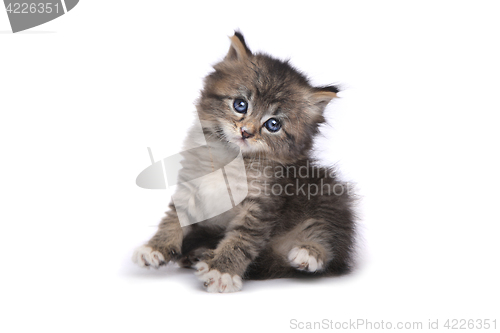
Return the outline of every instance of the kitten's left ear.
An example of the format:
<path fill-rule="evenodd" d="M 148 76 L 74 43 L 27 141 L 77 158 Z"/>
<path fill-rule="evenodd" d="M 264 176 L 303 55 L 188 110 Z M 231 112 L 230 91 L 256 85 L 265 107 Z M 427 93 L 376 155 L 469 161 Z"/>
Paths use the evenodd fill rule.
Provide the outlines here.
<path fill-rule="evenodd" d="M 313 104 L 319 108 L 322 111 L 326 106 L 332 99 L 337 97 L 337 93 L 339 92 L 339 88 L 335 86 L 326 86 L 322 87 L 317 87 L 313 88 L 313 92 L 311 96 L 311 100 Z"/>
<path fill-rule="evenodd" d="M 250 50 L 247 46 L 244 39 L 243 35 L 239 31 L 235 31 L 234 36 L 230 37 L 231 45 L 229 50 L 224 60 L 244 60 L 251 56 L 252 54 Z"/>

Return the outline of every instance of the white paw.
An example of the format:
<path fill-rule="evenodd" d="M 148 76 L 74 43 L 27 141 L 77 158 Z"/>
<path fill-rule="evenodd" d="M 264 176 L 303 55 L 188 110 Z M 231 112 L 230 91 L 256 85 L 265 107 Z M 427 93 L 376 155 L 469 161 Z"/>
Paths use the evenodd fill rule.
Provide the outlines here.
<path fill-rule="evenodd" d="M 143 245 L 137 248 L 134 252 L 132 257 L 132 261 L 142 267 L 148 267 L 146 268 L 152 267 L 157 268 L 165 263 L 164 257 L 161 253 L 157 251 L 153 251 L 151 247 Z"/>
<path fill-rule="evenodd" d="M 226 293 L 240 291 L 242 288 L 242 280 L 240 276 L 236 275 L 232 277 L 227 273 L 222 274 L 217 270 L 214 269 L 210 270 L 206 262 L 201 261 L 194 266 L 197 270 L 196 274 L 201 281 L 204 282 L 204 286 L 206 287 L 208 292 L 215 292 Z"/>
<path fill-rule="evenodd" d="M 295 247 L 290 251 L 288 255 L 288 259 L 292 266 L 300 270 L 306 270 L 310 272 L 320 271 L 323 267 L 323 260 L 317 260 L 314 256 L 310 255 L 308 250 L 303 248 Z"/>

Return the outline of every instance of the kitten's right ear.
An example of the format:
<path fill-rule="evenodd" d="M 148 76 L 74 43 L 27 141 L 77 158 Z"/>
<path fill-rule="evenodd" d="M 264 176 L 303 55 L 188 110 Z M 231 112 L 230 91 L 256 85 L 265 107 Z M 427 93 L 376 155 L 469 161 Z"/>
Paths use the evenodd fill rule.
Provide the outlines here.
<path fill-rule="evenodd" d="M 247 46 L 244 39 L 243 35 L 239 31 L 235 31 L 234 36 L 230 37 L 231 45 L 229 50 L 224 60 L 228 60 L 232 61 L 236 60 L 241 61 L 246 59 L 252 55 L 251 51 Z"/>

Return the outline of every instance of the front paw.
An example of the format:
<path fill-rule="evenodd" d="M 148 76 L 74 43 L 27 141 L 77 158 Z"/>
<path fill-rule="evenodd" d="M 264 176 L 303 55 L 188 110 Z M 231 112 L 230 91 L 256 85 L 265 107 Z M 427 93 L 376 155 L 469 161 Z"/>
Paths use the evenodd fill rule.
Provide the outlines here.
<path fill-rule="evenodd" d="M 137 248 L 134 252 L 132 257 L 132 261 L 142 267 L 151 268 L 149 267 L 158 268 L 167 263 L 167 261 L 163 254 L 158 251 L 152 250 L 154 249 L 148 246 L 144 245 Z"/>
<path fill-rule="evenodd" d="M 236 275 L 231 276 L 229 273 L 222 273 L 215 269 L 210 269 L 208 264 L 204 261 L 200 261 L 194 266 L 197 270 L 196 274 L 203 283 L 204 281 L 204 286 L 206 287 L 208 292 L 215 292 L 226 293 L 240 291 L 242 288 L 242 280 L 240 276 Z"/>

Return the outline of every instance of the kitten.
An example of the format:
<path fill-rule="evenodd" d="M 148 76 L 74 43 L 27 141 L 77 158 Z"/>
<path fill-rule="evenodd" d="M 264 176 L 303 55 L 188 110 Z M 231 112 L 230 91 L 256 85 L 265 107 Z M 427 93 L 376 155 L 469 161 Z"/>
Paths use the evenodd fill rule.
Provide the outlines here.
<path fill-rule="evenodd" d="M 264 54 L 250 52 L 241 33 L 235 31 L 229 51 L 223 60 L 214 66 L 214 71 L 205 78 L 205 85 L 197 104 L 197 111 L 203 131 L 191 130 L 185 142 L 185 149 L 206 145 L 208 154 L 185 154 L 181 177 L 194 173 L 203 165 L 208 167 L 223 158 L 219 154 L 230 153 L 236 145 L 242 153 L 246 174 L 237 186 L 249 190 L 244 200 L 228 211 L 200 222 L 181 227 L 178 214 L 181 205 L 170 203 L 169 210 L 161 222 L 158 231 L 146 245 L 140 247 L 134 252 L 133 259 L 139 266 L 158 267 L 172 261 L 182 266 L 197 268 L 196 273 L 210 292 L 233 292 L 242 289 L 242 279 L 264 279 L 301 276 L 320 276 L 344 274 L 352 268 L 355 228 L 352 199 L 345 184 L 337 180 L 333 169 L 318 166 L 310 157 L 314 137 L 318 132 L 318 126 L 325 121 L 323 114 L 325 107 L 336 95 L 338 88 L 334 86 L 312 87 L 305 76 L 288 64 Z M 200 211 L 207 212 L 220 206 L 220 197 L 230 186 L 211 186 L 211 200 L 199 202 L 202 189 L 191 186 L 178 189 L 186 199 L 183 208 L 192 218 Z"/>

